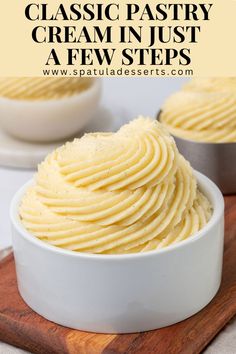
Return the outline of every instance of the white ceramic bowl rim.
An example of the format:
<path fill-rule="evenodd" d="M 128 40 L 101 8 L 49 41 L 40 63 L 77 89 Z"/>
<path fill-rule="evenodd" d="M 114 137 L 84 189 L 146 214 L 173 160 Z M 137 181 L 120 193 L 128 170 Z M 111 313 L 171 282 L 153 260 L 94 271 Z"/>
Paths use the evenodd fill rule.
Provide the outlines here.
<path fill-rule="evenodd" d="M 76 96 L 76 99 L 80 98 L 80 100 L 84 100 L 84 96 L 90 95 L 89 94 L 100 87 L 101 87 L 101 82 L 99 78 L 91 78 L 92 80 L 88 87 L 82 91 L 78 91 L 78 93 L 72 95 L 54 99 L 38 100 L 37 100 L 15 99 L 6 97 L 1 97 L 0 95 L 0 99 L 3 103 L 3 101 L 7 102 L 7 101 L 12 103 L 33 105 L 38 104 L 38 105 L 43 104 L 51 105 L 56 103 L 58 102 L 63 103 L 64 101 L 73 100 Z"/>
<path fill-rule="evenodd" d="M 195 171 L 194 173 L 198 181 L 200 189 L 206 194 L 213 206 L 213 213 L 211 218 L 205 227 L 192 236 L 178 243 L 162 248 L 162 249 L 150 251 L 142 253 L 118 254 L 113 255 L 95 254 L 72 251 L 54 246 L 42 241 L 29 233 L 22 224 L 19 215 L 19 205 L 26 190 L 29 186 L 33 184 L 33 180 L 31 180 L 22 186 L 15 195 L 12 200 L 10 208 L 10 218 L 12 223 L 20 235 L 31 243 L 36 245 L 41 248 L 45 249 L 52 252 L 61 254 L 72 257 L 79 257 L 91 259 L 92 258 L 97 260 L 106 261 L 126 259 L 131 259 L 156 256 L 159 254 L 166 253 L 179 248 L 187 246 L 195 242 L 199 239 L 205 236 L 209 229 L 211 229 L 214 225 L 218 223 L 224 211 L 224 200 L 222 194 L 216 185 L 207 177 L 199 172 Z"/>

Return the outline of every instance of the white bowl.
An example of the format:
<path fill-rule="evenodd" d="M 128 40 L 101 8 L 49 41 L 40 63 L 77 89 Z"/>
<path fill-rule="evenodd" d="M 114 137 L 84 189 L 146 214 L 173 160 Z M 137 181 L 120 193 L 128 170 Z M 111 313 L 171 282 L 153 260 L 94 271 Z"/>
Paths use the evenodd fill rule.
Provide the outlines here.
<path fill-rule="evenodd" d="M 16 100 L 0 97 L 0 126 L 9 134 L 19 139 L 28 141 L 39 142 L 50 142 L 69 137 L 76 133 L 85 126 L 94 114 L 99 102 L 101 94 L 101 81 L 98 79 L 93 79 L 91 85 L 85 90 L 78 94 L 68 97 L 60 99 L 39 101 Z"/>
<path fill-rule="evenodd" d="M 19 190 L 13 199 L 10 212 L 13 231 L 13 242 L 19 290 L 22 297 L 33 310 L 47 319 L 64 326 L 87 331 L 102 333 L 130 333 L 155 329 L 179 322 L 198 312 L 211 301 L 220 286 L 221 278 L 224 231 L 224 203 L 222 195 L 216 185 L 203 175 L 195 172 L 201 189 L 209 197 L 214 209 L 213 216 L 205 227 L 194 236 L 180 243 L 159 250 L 140 254 L 118 255 L 97 255 L 73 252 L 54 247 L 43 242 L 28 233 L 22 225 L 18 213 L 19 203 L 29 183 Z"/>

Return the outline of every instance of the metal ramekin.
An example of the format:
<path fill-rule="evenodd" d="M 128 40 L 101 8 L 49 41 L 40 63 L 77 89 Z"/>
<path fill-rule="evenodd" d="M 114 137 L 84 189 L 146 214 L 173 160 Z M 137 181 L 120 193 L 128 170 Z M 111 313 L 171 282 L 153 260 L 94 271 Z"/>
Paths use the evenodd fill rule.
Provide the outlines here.
<path fill-rule="evenodd" d="M 190 140 L 184 139 L 173 135 L 180 153 L 190 162 L 193 168 L 201 172 L 207 176 L 218 185 L 221 190 L 223 194 L 232 194 L 236 193 L 236 143 L 211 143 L 197 142 Z M 161 112 L 160 110 L 156 119 L 159 120 Z"/>

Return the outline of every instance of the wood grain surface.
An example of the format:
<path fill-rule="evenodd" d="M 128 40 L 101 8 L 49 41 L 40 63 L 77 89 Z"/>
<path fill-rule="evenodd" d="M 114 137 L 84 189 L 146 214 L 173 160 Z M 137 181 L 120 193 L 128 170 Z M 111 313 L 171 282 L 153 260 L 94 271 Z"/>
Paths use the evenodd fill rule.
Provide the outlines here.
<path fill-rule="evenodd" d="M 38 354 L 153 354 L 196 354 L 201 352 L 236 313 L 236 196 L 229 196 L 225 198 L 226 204 L 225 216 L 226 216 L 223 278 L 221 287 L 217 295 L 207 307 L 197 314 L 182 322 L 172 326 L 158 330 L 148 332 L 125 335 L 108 335 L 80 332 L 59 326 L 44 319 L 32 311 L 23 301 L 19 295 L 17 289 L 13 255 L 12 254 L 0 262 L 0 340 Z"/>

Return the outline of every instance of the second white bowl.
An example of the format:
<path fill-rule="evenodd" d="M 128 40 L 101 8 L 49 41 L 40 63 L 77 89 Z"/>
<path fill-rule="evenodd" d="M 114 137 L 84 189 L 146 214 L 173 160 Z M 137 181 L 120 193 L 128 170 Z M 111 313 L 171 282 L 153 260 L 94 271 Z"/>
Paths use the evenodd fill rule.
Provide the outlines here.
<path fill-rule="evenodd" d="M 19 139 L 34 142 L 50 142 L 70 137 L 84 127 L 92 117 L 95 112 L 99 102 L 101 94 L 101 81 L 98 79 L 93 79 L 91 85 L 85 90 L 73 96 L 60 99 L 40 101 L 14 100 L 0 97 L 0 126 L 9 134 Z"/>

